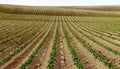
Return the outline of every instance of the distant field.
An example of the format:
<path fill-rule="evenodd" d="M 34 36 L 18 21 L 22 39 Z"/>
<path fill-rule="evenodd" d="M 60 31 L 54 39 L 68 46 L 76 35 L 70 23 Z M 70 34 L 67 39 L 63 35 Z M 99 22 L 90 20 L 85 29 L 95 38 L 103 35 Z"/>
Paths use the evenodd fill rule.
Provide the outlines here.
<path fill-rule="evenodd" d="M 120 11 L 119 6 L 102 6 L 80 7 L 76 6 L 66 7 L 61 6 L 57 7 L 53 6 L 49 7 L 41 6 L 43 7 L 22 6 L 9 5 L 5 5 L 1 4 L 0 7 L 0 69 L 120 69 Z"/>

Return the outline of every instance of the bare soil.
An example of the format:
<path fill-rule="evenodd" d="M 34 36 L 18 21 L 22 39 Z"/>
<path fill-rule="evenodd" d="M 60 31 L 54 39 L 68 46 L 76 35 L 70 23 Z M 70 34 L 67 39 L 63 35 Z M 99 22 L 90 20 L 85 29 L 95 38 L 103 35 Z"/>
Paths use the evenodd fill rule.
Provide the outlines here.
<path fill-rule="evenodd" d="M 89 46 L 93 49 L 106 60 L 109 62 L 111 62 L 111 63 L 119 68 L 120 68 L 120 56 L 113 53 L 100 46 L 89 39 L 83 36 L 81 35 L 83 34 L 81 34 L 76 31 L 76 32 L 80 38 L 81 36 L 83 41 L 84 40 L 88 45 L 89 43 Z"/>
<path fill-rule="evenodd" d="M 95 59 L 95 58 L 87 49 L 83 47 L 83 45 L 79 42 L 69 33 L 70 31 L 66 29 L 66 31 L 69 37 L 71 43 L 77 54 L 77 55 L 83 66 L 83 69 L 108 69 L 104 64 L 97 59 Z M 66 28 L 67 28 L 67 27 L 66 26 Z"/>
<path fill-rule="evenodd" d="M 31 53 L 36 46 L 42 38 L 46 33 L 46 31 L 45 31 L 37 38 L 24 49 L 13 57 L 11 57 L 13 58 L 9 60 L 11 61 L 9 61 L 0 68 L 5 69 L 11 69 L 17 67 L 24 58 L 26 58 L 27 55 L 28 57 L 29 53 Z"/>
<path fill-rule="evenodd" d="M 48 63 L 47 65 L 49 58 L 51 52 L 53 40 L 55 31 L 55 27 L 50 34 L 50 35 L 46 40 L 44 44 L 40 49 L 32 61 L 26 68 L 27 69 L 39 69 L 37 68 L 42 69 L 47 69 L 47 67 Z"/>
<path fill-rule="evenodd" d="M 56 55 L 54 63 L 54 69 L 76 69 L 76 66 L 73 61 L 72 56 L 69 49 L 66 44 L 66 43 L 62 30 L 61 25 L 59 28 L 59 32 L 58 39 L 57 48 Z"/>

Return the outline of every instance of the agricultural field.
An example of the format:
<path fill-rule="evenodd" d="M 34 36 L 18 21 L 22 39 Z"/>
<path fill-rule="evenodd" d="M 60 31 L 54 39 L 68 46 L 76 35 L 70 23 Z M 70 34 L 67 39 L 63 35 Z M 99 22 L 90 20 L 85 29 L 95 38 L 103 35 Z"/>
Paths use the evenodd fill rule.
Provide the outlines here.
<path fill-rule="evenodd" d="M 36 7 L 20 6 L 4 5 L 0 5 L 0 69 L 120 69 L 120 14 L 119 10 L 120 11 L 119 7 L 117 8 L 111 7 L 114 9 L 108 9 L 105 7 L 91 7 L 40 7 Z"/>

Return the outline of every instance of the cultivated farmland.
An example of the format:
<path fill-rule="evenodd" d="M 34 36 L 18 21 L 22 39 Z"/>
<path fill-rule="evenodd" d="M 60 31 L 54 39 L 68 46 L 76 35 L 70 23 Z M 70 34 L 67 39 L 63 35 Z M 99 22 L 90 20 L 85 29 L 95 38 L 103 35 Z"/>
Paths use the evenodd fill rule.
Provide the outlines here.
<path fill-rule="evenodd" d="M 22 6 L 4 5 L 0 5 L 0 69 L 120 69 L 120 11 L 119 6 L 115 6 L 116 8 L 109 6 L 111 7 L 36 7 Z"/>

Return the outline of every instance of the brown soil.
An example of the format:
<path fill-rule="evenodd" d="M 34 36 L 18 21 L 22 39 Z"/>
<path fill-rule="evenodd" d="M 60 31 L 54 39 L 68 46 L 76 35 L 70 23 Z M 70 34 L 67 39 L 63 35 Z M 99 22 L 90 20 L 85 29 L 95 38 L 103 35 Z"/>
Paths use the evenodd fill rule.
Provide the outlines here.
<path fill-rule="evenodd" d="M 89 44 L 89 46 L 93 49 L 106 60 L 110 62 L 114 65 L 120 68 L 120 61 L 119 63 L 120 59 L 120 56 L 112 53 L 112 52 L 109 51 L 100 46 L 92 41 L 85 37 L 81 34 L 77 32 L 76 32 L 81 39 L 81 36 L 83 40 L 88 44 Z M 74 29 L 74 31 L 75 31 L 75 30 Z"/>
<path fill-rule="evenodd" d="M 120 44 L 120 43 L 119 39 L 120 40 L 119 36 L 120 37 L 118 33 L 116 33 L 108 31 L 102 31 L 104 30 L 100 31 L 99 30 L 96 32 L 99 32 L 103 34 L 108 36 L 110 36 L 109 37 L 104 36 L 102 37 L 108 39 L 109 41 L 109 39 L 116 43 Z M 111 37 L 117 38 L 117 40 L 115 39 L 108 38 Z M 96 28 L 93 29 L 89 27 L 86 27 L 91 29 L 94 30 Z M 106 33 L 109 32 L 111 34 Z M 85 25 L 84 24 L 84 26 L 85 26 Z"/>
<path fill-rule="evenodd" d="M 114 45 L 104 40 L 92 35 L 92 34 L 89 33 L 81 30 L 82 32 L 89 36 L 90 36 L 95 40 L 107 46 L 112 49 L 117 51 L 120 52 L 120 47 Z M 99 34 L 95 33 L 93 34 L 100 36 Z M 102 37 L 103 37 L 103 36 L 102 35 Z"/>
<path fill-rule="evenodd" d="M 103 38 L 108 40 L 114 43 L 113 43 L 120 44 L 120 41 L 96 33 L 91 31 L 94 34 L 98 36 L 101 36 L 101 38 Z M 104 44 L 108 44 L 109 43 L 110 45 L 111 43 L 108 42 L 108 43 L 106 43 L 107 41 L 103 40 L 105 42 Z M 112 46 L 115 46 L 116 47 L 116 46 L 112 44 Z M 112 37 L 113 35 L 109 36 Z M 104 34 L 103 31 L 102 34 Z M 116 37 L 116 38 L 119 38 L 119 37 Z M 85 29 L 83 26 L 82 28 L 84 28 Z M 86 29 L 87 30 L 87 29 Z M 101 40 L 102 40 L 102 39 Z M 120 51 L 120 50 L 119 51 Z"/>
<path fill-rule="evenodd" d="M 24 49 L 20 52 L 17 54 L 15 55 L 17 56 L 15 56 L 9 61 L 0 68 L 5 69 L 10 69 L 14 68 L 19 65 L 21 61 L 25 58 L 26 58 L 26 55 L 27 57 L 29 53 L 33 51 L 33 50 L 39 42 L 44 35 L 46 34 L 47 30 L 45 31 L 37 38 Z"/>
<path fill-rule="evenodd" d="M 54 63 L 54 69 L 76 69 L 76 64 L 75 66 L 72 58 L 72 55 L 71 55 L 69 50 L 66 44 L 66 42 L 63 34 L 61 24 L 59 28 L 58 42 L 57 44 L 56 55 Z"/>
<path fill-rule="evenodd" d="M 47 39 L 46 39 L 45 43 L 40 49 L 36 55 L 33 59 L 31 63 L 25 68 L 28 69 L 39 69 L 37 68 L 42 69 L 47 69 L 47 67 L 48 63 L 47 65 L 49 58 L 50 54 L 52 50 L 51 51 L 52 47 L 53 39 L 54 39 L 55 27 L 54 28 Z"/>
<path fill-rule="evenodd" d="M 77 55 L 81 62 L 83 66 L 83 69 L 108 69 L 103 63 L 96 59 L 95 58 L 87 49 L 83 47 L 81 43 L 79 42 L 69 33 L 69 32 L 71 32 L 66 29 L 68 31 L 67 33 L 71 43 L 77 54 Z"/>
<path fill-rule="evenodd" d="M 9 48 L 8 48 L 2 52 L 0 52 L 0 59 L 4 58 L 5 57 L 15 50 L 15 49 L 19 47 L 25 43 L 29 40 L 33 38 L 32 37 L 36 35 L 37 33 L 37 32 L 31 35 L 30 35 L 31 33 L 29 31 L 28 33 L 30 36 L 24 39 L 23 41 L 18 43 L 19 44 L 15 44 Z M 16 41 L 20 38 L 17 39 L 16 37 Z M 14 39 L 13 44 L 15 41 Z M 6 46 L 9 45 L 8 43 Z M 21 36 L 21 38 L 22 38 L 22 37 Z"/>
<path fill-rule="evenodd" d="M 12 35 L 12 37 L 7 37 L 7 39 L 1 40 L 4 41 L 8 39 L 11 39 L 10 41 L 4 44 L 1 45 L 0 48 L 4 48 L 6 46 L 10 45 L 10 44 L 14 44 L 14 42 L 20 39 L 19 37 L 14 38 L 16 36 L 22 33 L 24 33 L 24 31 L 28 30 L 28 29 L 31 29 L 29 28 L 19 33 L 19 34 Z M 11 38 L 13 38 L 12 40 Z M 29 32 L 28 32 L 29 33 Z"/>
<path fill-rule="evenodd" d="M 19 47 L 31 39 L 32 39 L 33 35 L 34 37 L 35 35 L 36 34 L 32 35 L 28 38 L 24 39 L 23 41 L 16 45 L 12 46 L 12 47 L 7 49 L 0 53 L 0 58 L 2 59 L 8 55 L 12 52 L 17 48 Z"/>
<path fill-rule="evenodd" d="M 10 35 L 5 37 L 4 39 L 3 37 L 1 41 L 0 39 L 0 42 L 5 41 L 5 40 L 13 38 L 26 30 L 30 29 L 29 27 L 28 29 L 24 29 L 19 32 L 19 34 Z M 5 42 L 5 44 L 6 44 L 6 43 Z"/>

